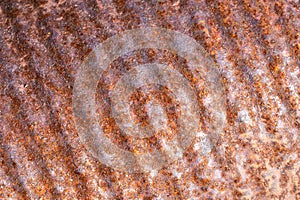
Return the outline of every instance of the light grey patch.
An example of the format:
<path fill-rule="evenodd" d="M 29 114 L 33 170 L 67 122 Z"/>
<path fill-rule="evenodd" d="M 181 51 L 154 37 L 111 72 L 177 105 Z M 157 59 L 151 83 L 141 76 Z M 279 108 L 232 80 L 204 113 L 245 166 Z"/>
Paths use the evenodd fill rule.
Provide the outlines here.
<path fill-rule="evenodd" d="M 153 100 L 151 100 L 146 106 L 151 126 L 153 127 L 155 132 L 159 131 L 164 130 L 167 128 L 167 122 L 168 120 L 165 112 L 161 105 L 157 102 Z"/>

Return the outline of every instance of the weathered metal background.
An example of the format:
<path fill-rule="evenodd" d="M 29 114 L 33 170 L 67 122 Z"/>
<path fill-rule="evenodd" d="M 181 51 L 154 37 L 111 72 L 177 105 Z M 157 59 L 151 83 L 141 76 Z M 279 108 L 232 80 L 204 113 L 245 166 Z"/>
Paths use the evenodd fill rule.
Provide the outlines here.
<path fill-rule="evenodd" d="M 299 0 L 278 1 L 195 1 L 98 1 L 94 0 L 80 1 L 71 0 L 67 1 L 53 0 L 33 1 L 1 0 L 0 5 L 0 158 L 0 199 L 27 199 L 227 199 L 300 199 L 300 43 L 300 15 Z M 115 171 L 102 164 L 91 156 L 80 141 L 74 123 L 72 108 L 72 93 L 75 74 L 82 61 L 92 48 L 106 39 L 124 30 L 149 26 L 163 27 L 185 33 L 199 42 L 218 65 L 226 91 L 227 125 L 220 137 L 206 156 L 198 154 L 201 148 L 197 142 L 187 151 L 183 160 L 153 174 L 129 174 Z M 183 65 L 184 61 L 168 52 L 150 50 L 135 52 L 117 60 L 111 65 L 120 71 L 125 70 L 131 63 L 158 60 L 175 65 Z M 125 149 L 135 151 L 124 142 L 123 137 L 108 136 Z"/>

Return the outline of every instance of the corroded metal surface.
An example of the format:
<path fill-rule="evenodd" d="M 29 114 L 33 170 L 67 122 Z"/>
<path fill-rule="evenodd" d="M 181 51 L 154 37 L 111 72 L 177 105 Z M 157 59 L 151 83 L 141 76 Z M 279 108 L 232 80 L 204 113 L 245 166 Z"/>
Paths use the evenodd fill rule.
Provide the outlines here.
<path fill-rule="evenodd" d="M 0 1 L 0 102 L 0 199 L 211 199 L 300 199 L 300 106 L 299 102 L 300 88 L 300 14 L 299 1 L 127 1 L 39 1 Z M 217 134 L 210 129 L 215 119 L 209 114 L 215 110 L 210 97 L 216 91 L 206 86 L 205 78 L 188 69 L 187 59 L 173 51 L 151 48 L 134 50 L 115 59 L 99 78 L 95 95 L 97 120 L 106 138 L 119 148 L 137 155 L 164 148 L 163 143 L 177 136 L 180 128 L 181 105 L 172 90 L 164 85 L 148 84 L 137 88 L 127 97 L 134 123 L 144 127 L 163 127 L 164 131 L 156 128 L 147 138 L 136 139 L 120 130 L 120 121 L 125 120 L 114 116 L 112 105 L 121 95 L 113 90 L 123 80 L 137 72 L 133 68 L 155 62 L 175 70 L 188 81 L 196 96 L 199 114 L 200 128 L 190 146 L 184 152 L 182 158 L 160 169 L 141 173 L 129 173 L 117 170 L 105 164 L 92 155 L 80 138 L 80 133 L 76 127 L 72 104 L 75 80 L 79 69 L 87 55 L 91 54 L 99 44 L 124 31 L 148 27 L 158 27 L 176 31 L 195 39 L 213 61 L 224 90 L 221 100 L 226 108 L 225 125 Z"/>

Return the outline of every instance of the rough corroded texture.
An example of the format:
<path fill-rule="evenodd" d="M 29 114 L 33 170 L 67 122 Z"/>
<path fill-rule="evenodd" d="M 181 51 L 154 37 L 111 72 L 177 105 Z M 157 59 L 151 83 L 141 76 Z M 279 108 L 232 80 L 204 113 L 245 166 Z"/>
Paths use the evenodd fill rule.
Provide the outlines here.
<path fill-rule="evenodd" d="M 98 199 L 272 199 L 300 199 L 300 55 L 300 19 L 299 0 L 278 1 L 179 1 L 98 1 L 94 0 L 80 1 L 73 0 L 69 1 L 52 0 L 34 1 L 1 0 L 0 5 L 0 127 L 0 199 Z M 211 147 L 203 152 L 203 141 L 198 138 L 186 152 L 183 159 L 153 173 L 131 174 L 114 170 L 104 165 L 92 156 L 81 142 L 75 127 L 72 109 L 72 99 L 74 79 L 78 68 L 87 54 L 99 43 L 124 30 L 150 26 L 162 27 L 178 31 L 190 36 L 202 45 L 217 65 L 225 88 L 226 112 L 226 126 L 217 139 L 211 139 Z M 174 67 L 188 78 L 192 85 L 196 82 L 185 69 L 185 59 L 166 51 L 147 49 L 130 53 L 119 58 L 111 64 L 111 70 L 104 73 L 100 78 L 96 98 L 99 102 L 99 109 L 108 113 L 110 108 L 104 100 L 112 83 L 133 66 L 154 61 L 159 61 Z M 167 88 L 150 85 L 148 88 L 142 88 L 132 95 L 132 109 L 136 116 L 136 123 L 148 123 L 145 106 L 154 96 L 165 107 L 172 128 L 176 130 L 176 104 L 170 96 Z M 144 141 L 133 141 L 116 132 L 114 120 L 108 117 L 101 121 L 105 135 L 121 148 L 132 152 L 147 151 L 159 147 L 159 135 L 146 142 L 149 146 L 142 145 Z M 203 133 L 209 123 L 204 114 Z M 161 133 L 163 137 L 171 137 L 173 133 Z M 205 95 L 199 91 L 199 103 Z"/>

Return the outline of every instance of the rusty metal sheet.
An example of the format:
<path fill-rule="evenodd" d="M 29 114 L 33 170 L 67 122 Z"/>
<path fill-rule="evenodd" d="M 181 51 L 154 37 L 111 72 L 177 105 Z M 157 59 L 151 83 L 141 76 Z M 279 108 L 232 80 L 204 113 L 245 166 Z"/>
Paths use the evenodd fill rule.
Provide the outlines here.
<path fill-rule="evenodd" d="M 215 1 L 179 0 L 175 1 L 153 0 L 148 1 L 52 0 L 33 1 L 1 0 L 0 6 L 0 199 L 290 199 L 300 199 L 300 9 L 298 0 L 274 1 L 241 1 L 223 0 Z"/>

